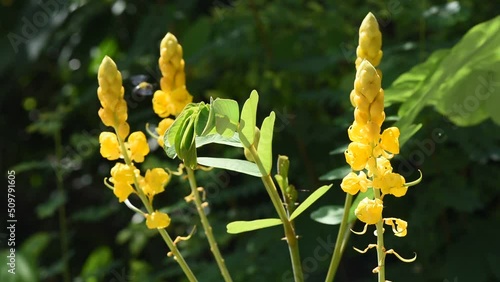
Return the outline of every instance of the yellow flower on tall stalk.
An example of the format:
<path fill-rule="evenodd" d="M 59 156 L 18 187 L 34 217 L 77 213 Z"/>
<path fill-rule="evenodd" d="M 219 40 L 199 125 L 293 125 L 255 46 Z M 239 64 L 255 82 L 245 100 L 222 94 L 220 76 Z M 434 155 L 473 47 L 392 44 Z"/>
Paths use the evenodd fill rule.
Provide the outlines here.
<path fill-rule="evenodd" d="M 408 222 L 397 218 L 383 218 L 384 197 L 389 194 L 398 197 L 405 196 L 409 186 L 417 184 L 420 179 L 411 183 L 406 183 L 405 178 L 399 174 L 394 172 L 389 160 L 400 151 L 398 138 L 400 134 L 399 129 L 395 127 L 390 127 L 382 131 L 382 125 L 385 119 L 384 104 L 384 92 L 381 86 L 382 72 L 376 69 L 381 60 L 383 52 L 381 51 L 382 39 L 377 20 L 370 12 L 363 21 L 359 30 L 359 45 L 357 49 L 356 70 L 357 70 L 353 89 L 350 94 L 351 103 L 354 107 L 354 121 L 348 130 L 348 135 L 351 142 L 345 152 L 345 159 L 353 171 L 344 177 L 341 187 L 346 193 L 352 195 L 372 189 L 374 195 L 373 199 L 366 197 L 360 201 L 355 210 L 356 217 L 366 225 L 364 231 L 356 234 L 364 234 L 368 225 L 376 225 L 377 244 L 370 244 L 364 252 L 373 247 L 377 247 L 378 259 L 378 265 L 373 271 L 379 275 L 379 281 L 385 281 L 385 254 L 394 254 L 405 262 L 414 261 L 402 259 L 394 250 L 386 251 L 383 239 L 383 223 L 390 225 L 395 235 L 403 238 L 407 233 Z"/>
<path fill-rule="evenodd" d="M 153 108 L 155 113 L 161 117 L 165 118 L 171 115 L 175 116 L 179 115 L 186 105 L 192 102 L 193 97 L 190 94 L 186 88 L 185 77 L 185 62 L 183 58 L 183 51 L 182 47 L 178 42 L 176 37 L 172 33 L 167 33 L 160 43 L 160 52 L 159 65 L 162 75 L 160 83 L 161 90 L 157 90 L 154 94 L 153 101 Z"/>

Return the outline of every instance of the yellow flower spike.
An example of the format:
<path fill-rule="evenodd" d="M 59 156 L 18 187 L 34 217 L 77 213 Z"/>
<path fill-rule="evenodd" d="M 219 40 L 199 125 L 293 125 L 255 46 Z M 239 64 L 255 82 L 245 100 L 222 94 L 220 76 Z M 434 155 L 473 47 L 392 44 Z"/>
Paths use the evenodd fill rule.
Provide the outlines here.
<path fill-rule="evenodd" d="M 119 144 L 117 137 L 114 133 L 110 132 L 101 132 L 100 136 L 99 137 L 100 149 L 100 153 L 103 157 L 108 159 L 109 160 L 115 160 L 119 158 L 121 154 Z"/>
<path fill-rule="evenodd" d="M 157 129 L 156 127 L 156 131 L 159 137 L 157 139 L 158 143 L 162 148 L 164 145 L 164 134 L 170 127 L 174 121 L 174 120 L 170 118 L 166 118 L 159 122 Z"/>
<path fill-rule="evenodd" d="M 135 191 L 131 185 L 131 184 L 124 182 L 123 182 L 117 181 L 119 182 L 115 182 L 113 192 L 115 195 L 119 200 L 119 202 L 123 202 L 124 201 L 128 198 L 130 194 L 135 192 Z"/>
<path fill-rule="evenodd" d="M 365 193 L 368 187 L 371 183 L 367 178 L 366 174 L 362 171 L 361 171 L 358 176 L 355 172 L 351 172 L 343 178 L 341 185 L 340 185 L 343 191 L 352 195 L 356 194 L 360 191 Z"/>
<path fill-rule="evenodd" d="M 140 163 L 144 161 L 144 157 L 150 152 L 146 137 L 143 132 L 139 131 L 136 132 L 133 132 L 128 138 L 128 142 L 130 152 L 130 156 L 131 160 Z"/>
<path fill-rule="evenodd" d="M 164 187 L 168 182 L 170 180 L 170 176 L 164 169 L 160 168 L 155 168 L 151 170 L 147 169 L 144 179 L 147 185 L 141 186 L 145 194 L 150 198 L 157 194 L 158 194 L 164 191 Z"/>
<path fill-rule="evenodd" d="M 365 59 L 369 61 L 374 67 L 378 66 L 381 60 L 383 53 L 381 50 L 382 42 L 382 38 L 378 23 L 375 17 L 372 13 L 368 13 L 362 22 L 360 26 L 359 33 L 359 45 L 356 51 L 357 51 L 356 67 L 358 68 L 360 63 Z"/>
<path fill-rule="evenodd" d="M 98 71 L 98 75 L 99 87 L 97 91 L 98 97 L 100 101 L 103 108 L 114 108 L 116 104 L 119 100 L 123 99 L 124 93 L 124 89 L 122 86 L 122 77 L 120 72 L 119 72 L 115 63 L 109 56 L 105 56 L 102 61 L 99 67 Z"/>
<path fill-rule="evenodd" d="M 357 142 L 365 144 L 369 144 L 369 140 L 366 138 L 365 127 L 364 125 L 360 125 L 355 120 L 352 125 L 348 128 L 348 135 L 350 140 L 354 142 Z"/>
<path fill-rule="evenodd" d="M 395 235 L 395 236 L 402 237 L 406 236 L 407 234 L 407 228 L 408 224 L 406 221 L 396 218 L 385 218 L 383 219 L 385 223 L 385 224 L 390 225 Z"/>
<path fill-rule="evenodd" d="M 171 221 L 170 216 L 169 218 L 168 214 L 156 211 L 150 214 L 146 214 L 146 224 L 149 229 L 155 229 L 155 228 L 159 229 L 168 227 Z"/>
<path fill-rule="evenodd" d="M 381 148 L 393 154 L 399 154 L 399 141 L 398 139 L 400 135 L 400 130 L 396 127 L 391 127 L 384 130 L 381 136 L 381 139 L 380 144 Z"/>
<path fill-rule="evenodd" d="M 358 171 L 364 169 L 368 161 L 371 156 L 371 146 L 357 142 L 351 142 L 348 147 L 344 154 L 346 159 L 346 162 L 350 165 L 353 170 Z"/>
<path fill-rule="evenodd" d="M 359 220 L 365 223 L 370 224 L 375 224 L 381 220 L 382 218 L 383 203 L 382 200 L 376 198 L 372 200 L 366 197 L 358 204 L 355 210 L 355 214 Z"/>
<path fill-rule="evenodd" d="M 162 77 L 160 81 L 161 90 L 156 91 L 153 98 L 153 108 L 156 114 L 163 118 L 167 117 L 170 115 L 178 116 L 186 105 L 192 102 L 192 97 L 187 90 L 185 84 L 185 62 L 183 59 L 183 54 L 182 47 L 178 42 L 176 37 L 172 33 L 167 33 L 160 43 L 160 51 L 159 66 L 162 73 Z"/>
<path fill-rule="evenodd" d="M 406 259 L 402 257 L 392 249 L 385 251 L 386 254 L 392 254 L 396 256 L 397 258 L 403 262 L 408 263 L 410 263 L 415 261 L 417 257 L 417 255 L 418 254 L 414 253 L 414 257 L 410 259 Z"/>

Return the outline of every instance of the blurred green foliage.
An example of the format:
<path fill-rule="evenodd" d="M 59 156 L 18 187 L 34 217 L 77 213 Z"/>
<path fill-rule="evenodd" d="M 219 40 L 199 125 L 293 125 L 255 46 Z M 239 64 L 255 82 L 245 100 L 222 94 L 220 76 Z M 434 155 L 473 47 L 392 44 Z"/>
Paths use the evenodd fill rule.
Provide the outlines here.
<path fill-rule="evenodd" d="M 111 163 L 100 158 L 97 137 L 104 128 L 97 116 L 97 68 L 104 55 L 112 56 L 123 74 L 132 130 L 143 130 L 146 123 L 157 124 L 159 120 L 153 113 L 150 98 L 132 96 L 130 76 L 145 73 L 155 82 L 161 77 L 157 66 L 159 41 L 169 31 L 175 34 L 184 48 L 188 87 L 196 102 L 208 102 L 210 97 L 231 98 L 243 103 L 254 88 L 260 93 L 258 124 L 273 109 L 276 113 L 273 154 L 289 155 L 291 161 L 290 180 L 299 190 L 298 201 L 302 202 L 317 187 L 329 183 L 318 178 L 345 163 L 341 154 L 327 156 L 329 152 L 348 143 L 346 130 L 352 120 L 352 108 L 348 99 L 354 80 L 354 62 L 358 27 L 367 12 L 371 11 L 379 20 L 383 36 L 383 86 L 387 89 L 397 77 L 426 60 L 435 50 L 452 48 L 475 25 L 493 19 L 500 9 L 498 1 L 303 1 L 296 0 L 186 1 L 55 1 L 22 1 L 2 0 L 0 12 L 0 80 L 2 87 L 0 102 L 2 136 L 0 146 L 0 172 L 16 169 L 16 236 L 18 281 L 62 281 L 63 266 L 58 212 L 63 204 L 66 208 L 69 247 L 68 253 L 71 277 L 86 281 L 181 281 L 182 273 L 177 264 L 166 256 L 167 250 L 156 232 L 149 230 L 105 188 L 102 181 L 109 173 Z M 500 129 L 488 119 L 466 124 L 438 105 L 441 98 L 430 92 L 426 107 L 412 117 L 421 128 L 405 145 L 395 169 L 409 179 L 418 178 L 417 167 L 424 172 L 424 180 L 402 199 L 387 199 L 385 214 L 408 219 L 408 236 L 402 239 L 387 236 L 387 246 L 409 258 L 414 250 L 419 255 L 416 263 L 404 264 L 391 257 L 387 262 L 387 276 L 394 281 L 499 281 L 498 257 L 500 230 L 494 226 L 500 219 L 500 165 Z M 235 281 L 288 281 L 292 277 L 286 245 L 281 239 L 282 230 L 277 227 L 236 235 L 226 234 L 226 224 L 230 221 L 274 217 L 274 211 L 259 180 L 232 172 L 214 170 L 208 173 L 197 173 L 198 183 L 205 186 L 210 207 L 209 217 L 221 250 Z M 337 231 L 335 226 L 323 225 L 303 216 L 296 221 L 307 281 L 323 281 Z M 174 178 L 163 194 L 157 196 L 154 204 L 171 215 L 173 224 L 167 229 L 173 236 L 186 235 L 197 222 L 196 211 L 182 199 L 189 191 L 186 179 Z M 202 231 L 197 231 L 191 240 L 179 244 L 181 250 L 201 281 L 221 281 Z M 375 253 L 360 255 L 347 247 L 336 281 L 374 281 Z M 464 65 L 473 73 L 500 53 L 498 44 L 485 48 L 475 48 L 463 62 L 450 57 L 447 72 L 459 73 Z M 467 100 L 467 91 L 479 85 L 475 79 L 453 80 L 455 73 L 450 73 L 437 81 Z M 177 164 L 157 148 L 141 168 L 160 166 L 176 169 Z M 242 150 L 212 145 L 200 149 L 204 156 L 242 157 Z M 314 206 L 341 205 L 345 196 L 335 179 L 333 188 Z M 363 247 L 375 238 L 351 236 L 349 246 Z M 481 105 L 496 115 L 495 104 L 485 100 Z M 394 104 L 385 111 L 389 116 L 398 114 L 399 104 Z M 497 67 L 490 77 L 497 89 L 500 79 Z M 7 234 L 2 220 L 0 239 L 4 249 Z M 0 280 L 7 281 L 6 264 L 2 262 Z M 480 58 L 478 65 L 466 65 L 475 58 Z M 55 188 L 62 184 L 64 194 Z"/>

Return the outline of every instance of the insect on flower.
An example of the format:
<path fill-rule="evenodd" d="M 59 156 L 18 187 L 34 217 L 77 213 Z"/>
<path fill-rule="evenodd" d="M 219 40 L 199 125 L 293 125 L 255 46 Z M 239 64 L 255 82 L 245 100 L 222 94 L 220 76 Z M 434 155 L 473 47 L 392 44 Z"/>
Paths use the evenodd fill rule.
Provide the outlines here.
<path fill-rule="evenodd" d="M 149 96 L 153 95 L 155 89 L 155 85 L 152 83 L 148 82 L 148 76 L 140 74 L 141 75 L 135 75 L 131 77 L 130 78 L 131 84 L 135 86 L 133 90 L 132 91 L 133 95 L 140 96 Z"/>

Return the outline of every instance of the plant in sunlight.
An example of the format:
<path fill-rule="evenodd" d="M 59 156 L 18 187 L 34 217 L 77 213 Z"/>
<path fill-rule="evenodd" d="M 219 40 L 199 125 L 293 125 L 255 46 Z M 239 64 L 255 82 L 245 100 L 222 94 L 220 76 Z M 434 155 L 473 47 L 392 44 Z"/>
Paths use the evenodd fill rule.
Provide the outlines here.
<path fill-rule="evenodd" d="M 182 47 L 174 35 L 168 32 L 160 44 L 159 66 L 162 76 L 160 83 L 161 89 L 155 92 L 152 103 L 154 112 L 162 119 L 153 133 L 146 125 L 148 133 L 158 141 L 168 157 L 182 161 L 177 172 L 171 172 L 162 168 L 149 169 L 143 175 L 138 167 L 149 153 L 146 137 L 141 131 L 131 133 L 127 120 L 128 115 L 121 75 L 111 58 L 105 57 L 100 66 L 98 76 L 99 83 L 98 96 L 102 106 L 98 114 L 105 125 L 113 128 L 113 132 L 102 132 L 99 138 L 102 156 L 112 161 L 117 161 L 110 173 L 112 177 L 104 183 L 112 190 L 120 202 L 124 202 L 130 209 L 142 215 L 148 228 L 157 229 L 189 280 L 196 281 L 195 276 L 177 248 L 177 243 L 190 237 L 178 237 L 173 242 L 166 230 L 171 220 L 168 214 L 159 211 L 153 207 L 154 196 L 163 192 L 172 175 L 186 175 L 192 191 L 184 199 L 195 206 L 215 260 L 225 281 L 233 281 L 220 252 L 205 210 L 208 205 L 203 196 L 204 188 L 197 185 L 194 171 L 204 171 L 214 167 L 246 174 L 260 179 L 276 212 L 276 217 L 246 221 L 235 221 L 227 224 L 227 233 L 236 234 L 274 226 L 282 226 L 284 236 L 283 240 L 287 245 L 295 281 L 305 281 L 299 249 L 299 234 L 293 221 L 333 186 L 325 185 L 317 189 L 301 203 L 297 204 L 297 191 L 287 178 L 290 162 L 288 156 L 279 156 L 274 162 L 272 151 L 274 127 L 276 115 L 273 111 L 265 118 L 259 128 L 257 124 L 257 111 L 259 95 L 254 89 L 241 109 L 236 101 L 229 99 L 212 99 L 208 102 L 192 103 L 193 98 L 186 88 L 185 66 Z M 399 218 L 383 217 L 384 197 L 389 194 L 398 197 L 405 195 L 409 187 L 421 180 L 407 183 L 403 177 L 393 171 L 390 161 L 393 156 L 399 153 L 399 131 L 398 127 L 381 128 L 385 119 L 384 106 L 384 92 L 381 86 L 382 71 L 375 69 L 382 57 L 381 45 L 382 39 L 375 17 L 369 12 L 361 25 L 356 64 L 357 73 L 350 99 L 354 108 L 354 121 L 348 130 L 350 142 L 345 153 L 345 158 L 351 170 L 344 178 L 340 186 L 347 194 L 341 225 L 327 279 L 332 281 L 346 241 L 349 217 L 352 205 L 356 217 L 365 224 L 364 234 L 368 225 L 376 225 L 377 243 L 369 245 L 364 252 L 371 248 L 377 248 L 378 262 L 374 270 L 379 276 L 379 281 L 385 281 L 384 259 L 386 254 L 393 254 L 405 262 L 394 250 L 386 250 L 383 239 L 384 224 L 390 226 L 397 237 L 404 237 L 407 233 L 407 222 Z M 198 148 L 216 143 L 241 149 L 241 158 L 237 159 L 198 156 Z M 136 207 L 127 199 L 132 196 L 138 197 L 144 206 L 145 212 Z M 353 196 L 359 193 L 358 198 L 353 206 Z M 273 162 L 277 164 L 273 173 Z"/>
<path fill-rule="evenodd" d="M 376 231 L 377 243 L 368 245 L 366 249 L 362 251 L 355 248 L 359 252 L 364 253 L 371 248 L 377 248 L 378 260 L 377 265 L 372 272 L 377 273 L 379 281 L 385 281 L 385 254 L 393 254 L 403 261 L 408 262 L 414 261 L 416 257 L 409 260 L 404 259 L 393 250 L 386 250 L 383 238 L 384 230 L 383 223 L 391 226 L 395 236 L 404 237 L 407 233 L 407 222 L 397 218 L 383 218 L 384 198 L 388 194 L 399 198 L 405 195 L 409 187 L 417 184 L 422 178 L 410 183 L 406 183 L 405 178 L 393 171 L 390 160 L 394 155 L 399 153 L 399 143 L 398 138 L 400 134 L 398 127 L 387 127 L 381 134 L 381 128 L 385 119 L 384 104 L 384 92 L 381 86 L 382 72 L 375 67 L 380 63 L 382 56 L 381 46 L 382 40 L 377 21 L 373 14 L 369 13 L 362 22 L 359 31 L 359 44 L 357 51 L 356 67 L 357 71 L 353 90 L 350 95 L 351 102 L 354 107 L 354 121 L 348 130 L 348 135 L 351 142 L 344 153 L 346 161 L 352 170 L 344 177 L 340 186 L 343 191 L 347 193 L 346 202 L 344 213 L 347 215 L 351 207 L 352 196 L 361 193 L 353 214 L 366 225 L 362 232 L 353 232 L 357 234 L 365 234 L 368 225 L 376 225 Z M 345 215 L 339 231 L 339 238 L 347 227 L 346 221 L 347 217 Z M 330 274 L 333 280 L 334 269 Z M 333 257 L 340 255 L 337 251 Z"/>

